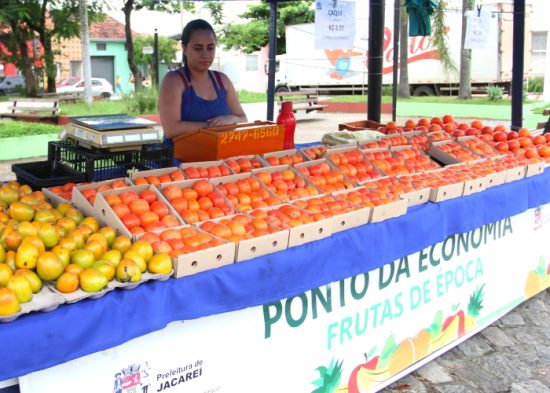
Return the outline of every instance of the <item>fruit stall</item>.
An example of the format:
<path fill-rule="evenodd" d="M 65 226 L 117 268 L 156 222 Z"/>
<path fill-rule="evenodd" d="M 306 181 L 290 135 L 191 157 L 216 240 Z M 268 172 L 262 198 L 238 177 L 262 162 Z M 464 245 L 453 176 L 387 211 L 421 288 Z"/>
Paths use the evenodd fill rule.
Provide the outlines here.
<path fill-rule="evenodd" d="M 475 334 L 530 297 L 550 286 L 550 255 L 545 247 L 550 231 L 550 171 L 545 170 L 550 153 L 550 138 L 523 130 L 514 133 L 501 126 L 459 123 L 450 116 L 381 125 L 366 139 L 346 139 L 349 143 L 331 146 L 314 143 L 285 150 L 208 158 L 212 160 L 129 171 L 128 176 L 108 179 L 88 179 L 37 188 L 14 181 L 0 187 L 0 339 L 3 356 L 0 381 L 17 378 L 22 392 L 44 391 L 72 392 L 77 383 L 81 392 L 114 391 L 256 392 L 261 385 L 261 392 L 367 392 L 379 390 Z M 75 160 L 57 155 L 58 164 L 77 172 L 87 172 Z"/>

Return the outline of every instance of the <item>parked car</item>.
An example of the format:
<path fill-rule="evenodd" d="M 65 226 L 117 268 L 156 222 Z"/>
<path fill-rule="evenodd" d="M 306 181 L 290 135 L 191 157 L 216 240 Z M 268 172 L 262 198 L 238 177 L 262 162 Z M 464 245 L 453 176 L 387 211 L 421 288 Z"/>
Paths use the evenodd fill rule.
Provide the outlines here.
<path fill-rule="evenodd" d="M 75 84 L 81 80 L 83 78 L 77 77 L 72 76 L 61 80 L 57 83 L 56 84 L 56 89 L 57 89 L 64 86 L 70 86 Z"/>
<path fill-rule="evenodd" d="M 24 76 L 20 75 L 13 75 L 11 76 L 0 77 L 0 95 L 2 96 L 10 94 L 17 93 L 20 88 L 25 88 L 25 80 Z"/>
<path fill-rule="evenodd" d="M 106 79 L 102 78 L 91 78 L 92 90 L 92 96 L 100 96 L 104 98 L 110 98 L 114 93 L 113 86 Z M 84 95 L 84 79 L 80 78 L 79 81 L 72 85 L 67 85 L 56 89 L 56 93 L 74 93 L 80 95 Z"/>

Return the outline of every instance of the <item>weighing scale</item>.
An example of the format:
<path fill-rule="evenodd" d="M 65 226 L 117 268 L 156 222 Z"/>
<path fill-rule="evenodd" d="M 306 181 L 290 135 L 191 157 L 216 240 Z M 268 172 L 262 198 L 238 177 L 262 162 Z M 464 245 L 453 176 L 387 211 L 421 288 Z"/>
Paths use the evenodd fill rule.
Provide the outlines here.
<path fill-rule="evenodd" d="M 79 145 L 88 148 L 94 147 L 111 151 L 115 151 L 139 149 L 144 144 L 160 143 L 162 140 L 162 131 L 158 123 L 145 119 L 125 114 L 118 114 L 114 115 L 82 116 L 68 118 L 70 121 L 66 126 L 60 139 L 64 140 L 69 137 L 78 141 Z"/>

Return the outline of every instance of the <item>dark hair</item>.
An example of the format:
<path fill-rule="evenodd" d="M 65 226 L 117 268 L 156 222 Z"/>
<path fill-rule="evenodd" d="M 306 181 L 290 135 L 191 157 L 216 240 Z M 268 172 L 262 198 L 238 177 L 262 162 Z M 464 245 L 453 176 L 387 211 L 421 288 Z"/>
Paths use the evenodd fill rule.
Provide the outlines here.
<path fill-rule="evenodd" d="M 183 30 L 181 34 L 181 45 L 187 45 L 191 38 L 192 33 L 199 30 L 205 30 L 210 31 L 213 35 L 216 40 L 216 35 L 212 26 L 206 21 L 202 19 L 196 19 L 187 23 Z M 187 60 L 185 54 L 183 54 L 183 59 L 184 65 L 187 65 Z"/>

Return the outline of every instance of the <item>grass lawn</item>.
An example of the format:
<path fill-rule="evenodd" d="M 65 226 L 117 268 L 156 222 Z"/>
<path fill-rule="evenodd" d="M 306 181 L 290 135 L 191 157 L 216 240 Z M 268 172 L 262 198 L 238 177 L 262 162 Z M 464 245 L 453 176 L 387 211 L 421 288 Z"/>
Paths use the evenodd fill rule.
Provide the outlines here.
<path fill-rule="evenodd" d="M 24 136 L 51 134 L 58 133 L 63 130 L 64 126 L 58 126 L 50 124 L 36 123 L 27 122 L 23 121 L 4 121 L 0 123 L 0 138 L 6 138 Z"/>
<path fill-rule="evenodd" d="M 467 100 L 460 99 L 456 97 L 443 97 L 445 96 L 431 97 L 424 96 L 422 97 L 413 97 L 406 99 L 398 97 L 397 102 L 434 104 L 448 104 L 471 105 L 486 105 L 509 106 L 511 105 L 511 100 L 505 99 L 494 101 L 489 100 L 487 97 L 477 97 Z M 344 102 L 368 102 L 368 96 L 362 95 L 357 95 L 355 96 L 336 96 L 327 98 L 323 98 L 323 101 Z M 382 103 L 392 103 L 392 96 L 382 96 Z M 524 103 L 532 103 L 537 101 L 529 100 L 525 100 Z"/>

